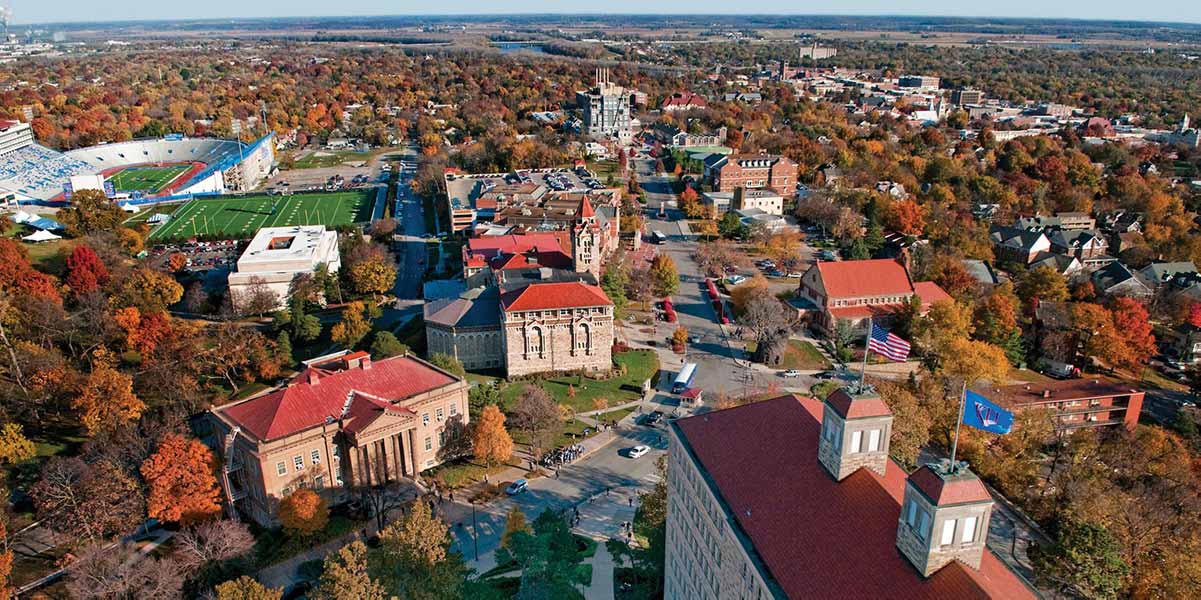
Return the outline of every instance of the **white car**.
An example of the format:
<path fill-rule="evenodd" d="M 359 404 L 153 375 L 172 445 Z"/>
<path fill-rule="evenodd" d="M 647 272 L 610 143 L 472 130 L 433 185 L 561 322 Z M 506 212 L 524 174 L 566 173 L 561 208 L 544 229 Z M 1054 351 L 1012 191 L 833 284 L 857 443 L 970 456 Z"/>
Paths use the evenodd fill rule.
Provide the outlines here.
<path fill-rule="evenodd" d="M 629 449 L 627 453 L 628 457 L 632 459 L 636 459 L 641 457 L 645 455 L 650 451 L 649 447 L 642 445 L 638 445 Z"/>
<path fill-rule="evenodd" d="M 781 372 L 781 377 L 792 378 L 799 377 L 802 373 L 798 370 L 794 369 L 790 369 Z"/>
<path fill-rule="evenodd" d="M 740 284 L 745 281 L 746 281 L 747 277 L 740 275 L 731 275 L 726 278 L 727 283 L 730 285 L 736 285 Z"/>

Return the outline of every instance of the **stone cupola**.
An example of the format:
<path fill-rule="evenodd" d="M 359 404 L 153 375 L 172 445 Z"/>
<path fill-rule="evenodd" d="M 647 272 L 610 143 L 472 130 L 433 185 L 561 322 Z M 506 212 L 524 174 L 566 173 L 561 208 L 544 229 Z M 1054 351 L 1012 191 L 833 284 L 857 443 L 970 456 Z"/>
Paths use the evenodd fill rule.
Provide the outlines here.
<path fill-rule="evenodd" d="M 841 481 L 861 467 L 866 467 L 883 476 L 889 459 L 889 441 L 893 416 L 887 405 L 874 390 L 869 387 L 865 389 L 841 388 L 831 393 L 824 401 L 822 429 L 818 447 L 820 462 L 836 480 Z"/>
<path fill-rule="evenodd" d="M 941 463 L 925 465 L 908 476 L 898 524 L 896 543 L 899 550 L 923 577 L 928 577 L 953 560 L 957 560 L 974 569 L 979 568 L 986 543 L 993 500 L 978 477 L 961 462 L 953 468 L 947 460 Z"/>

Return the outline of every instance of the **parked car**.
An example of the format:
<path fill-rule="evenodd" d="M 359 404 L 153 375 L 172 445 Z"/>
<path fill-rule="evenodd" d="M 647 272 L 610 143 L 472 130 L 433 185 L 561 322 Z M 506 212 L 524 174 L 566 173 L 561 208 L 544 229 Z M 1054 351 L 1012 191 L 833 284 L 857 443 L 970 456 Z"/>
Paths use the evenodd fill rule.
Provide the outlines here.
<path fill-rule="evenodd" d="M 801 278 L 803 274 L 800 272 L 791 272 L 787 274 L 788 279 L 789 278 Z"/>
<path fill-rule="evenodd" d="M 645 425 L 652 426 L 658 423 L 662 418 L 663 414 L 659 411 L 655 411 L 646 414 L 641 417 L 641 423 Z"/>
<path fill-rule="evenodd" d="M 800 370 L 792 369 L 783 371 L 780 373 L 782 377 L 791 378 L 799 377 L 801 374 Z"/>
<path fill-rule="evenodd" d="M 840 378 L 840 374 L 836 371 L 824 371 L 815 375 L 815 378 L 819 380 L 826 381 L 832 380 Z"/>
<path fill-rule="evenodd" d="M 727 284 L 732 285 L 737 285 L 747 280 L 746 276 L 738 275 L 731 275 L 726 278 Z"/>
<path fill-rule="evenodd" d="M 688 342 L 691 344 L 696 344 L 700 342 L 700 338 L 697 336 L 693 335 L 688 338 Z"/>
<path fill-rule="evenodd" d="M 636 459 L 641 457 L 649 453 L 649 447 L 642 445 L 638 445 L 631 448 L 627 451 L 627 456 L 632 459 Z"/>
<path fill-rule="evenodd" d="M 528 481 L 525 479 L 518 479 L 505 488 L 505 493 L 511 496 L 519 494 L 527 490 L 528 486 Z"/>

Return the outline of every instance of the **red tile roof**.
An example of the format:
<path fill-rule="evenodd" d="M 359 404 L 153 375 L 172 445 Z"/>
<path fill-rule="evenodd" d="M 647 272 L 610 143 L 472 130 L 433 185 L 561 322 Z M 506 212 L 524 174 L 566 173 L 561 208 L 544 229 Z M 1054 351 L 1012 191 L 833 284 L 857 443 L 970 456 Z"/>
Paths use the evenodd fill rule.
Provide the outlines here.
<path fill-rule="evenodd" d="M 370 368 L 353 368 L 335 371 L 309 367 L 295 377 L 287 387 L 241 403 L 215 409 L 254 436 L 265 441 L 279 439 L 324 423 L 328 419 L 340 418 L 348 393 L 358 391 L 351 408 L 351 417 L 366 417 L 379 408 L 374 401 L 383 400 L 393 402 L 454 383 L 458 379 L 420 360 L 405 355 L 370 363 Z"/>
<path fill-rule="evenodd" d="M 845 419 L 850 419 L 883 416 L 892 415 L 891 411 L 887 405 L 879 396 L 863 397 L 855 397 L 851 395 L 844 389 L 838 389 L 827 397 L 826 402 L 840 415 Z"/>
<path fill-rule="evenodd" d="M 509 312 L 518 311 L 604 306 L 609 306 L 613 304 L 601 288 L 577 281 L 575 282 L 537 283 L 503 294 L 501 298 L 502 309 Z"/>
<path fill-rule="evenodd" d="M 790 598 L 888 598 L 897 600 L 993 598 L 1022 599 L 1035 597 L 991 552 L 985 552 L 978 571 L 955 561 L 924 580 L 894 546 L 906 478 L 902 469 L 890 460 L 882 477 L 864 468 L 838 483 L 832 479 L 816 459 L 823 404 L 810 398 L 783 397 L 679 420 L 674 424 L 695 459 L 715 484 L 725 509 L 749 539 L 766 570 Z"/>
<path fill-rule="evenodd" d="M 674 106 L 679 107 L 686 107 L 690 106 L 697 107 L 703 107 L 707 106 L 707 102 L 705 98 L 697 94 L 690 92 L 675 93 L 670 97 L 666 98 L 662 104 L 662 108 L 666 108 Z"/>
<path fill-rule="evenodd" d="M 936 302 L 944 300 L 950 300 L 953 298 L 936 283 L 931 281 L 924 281 L 922 282 L 915 282 L 913 286 L 915 294 L 921 299 L 923 306 L 927 306 Z"/>
<path fill-rule="evenodd" d="M 595 212 L 593 207 L 586 194 L 581 200 L 579 208 L 577 212 L 580 218 L 591 218 L 595 216 Z"/>
<path fill-rule="evenodd" d="M 909 480 L 935 505 L 950 505 L 971 502 L 990 501 L 991 497 L 979 479 L 974 476 L 966 477 L 959 477 L 951 476 L 944 478 L 927 466 L 922 466 L 909 476 Z"/>
<path fill-rule="evenodd" d="M 464 253 L 467 267 L 482 267 L 489 264 L 493 269 L 504 269 L 525 268 L 536 265 L 557 268 L 570 268 L 573 263 L 571 256 L 565 251 L 562 237 L 555 233 L 533 233 L 521 235 L 487 236 L 468 240 Z"/>
<path fill-rule="evenodd" d="M 832 299 L 895 295 L 908 296 L 914 294 L 914 288 L 903 266 L 891 259 L 871 259 L 816 263 L 827 296 Z"/>

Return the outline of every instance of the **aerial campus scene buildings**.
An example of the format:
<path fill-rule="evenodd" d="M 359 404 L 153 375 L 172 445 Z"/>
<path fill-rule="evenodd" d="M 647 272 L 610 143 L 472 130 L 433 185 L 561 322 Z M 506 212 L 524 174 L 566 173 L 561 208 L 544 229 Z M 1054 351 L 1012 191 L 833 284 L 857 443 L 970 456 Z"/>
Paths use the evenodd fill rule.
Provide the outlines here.
<path fill-rule="evenodd" d="M 165 4 L 86 5 L 0 7 L 0 586 L 0 598 L 451 599 L 1197 598 L 1201 580 L 1201 150 L 1201 15 L 1193 5 L 993 6 L 1000 18 L 923 2 L 847 7 L 861 16 L 778 14 L 807 8 L 760 1 L 719 11 L 665 9 L 616 0 L 602 15 L 531 0 L 492 15 L 387 15 L 384 8 L 313 7 L 306 3 L 210 8 L 210 21 Z"/>

